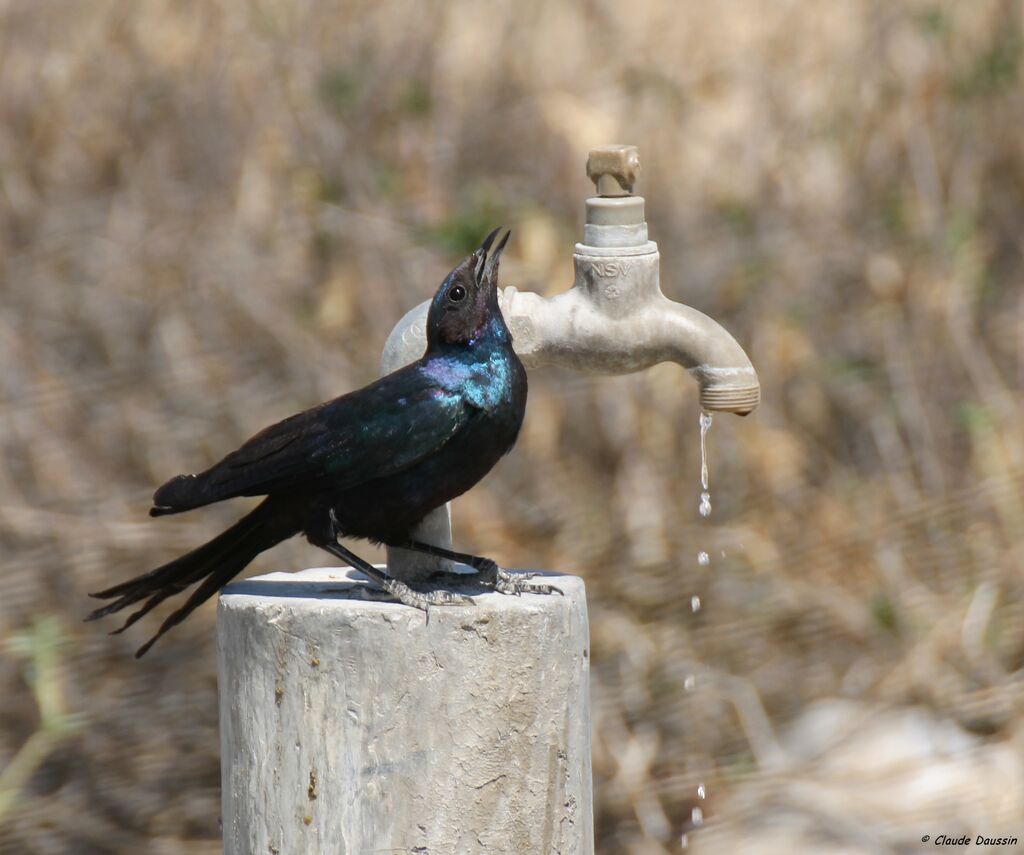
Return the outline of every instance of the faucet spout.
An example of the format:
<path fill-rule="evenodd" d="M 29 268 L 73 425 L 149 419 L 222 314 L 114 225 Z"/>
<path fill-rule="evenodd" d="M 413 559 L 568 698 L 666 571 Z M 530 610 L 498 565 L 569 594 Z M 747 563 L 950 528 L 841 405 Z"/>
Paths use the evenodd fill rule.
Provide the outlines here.
<path fill-rule="evenodd" d="M 699 383 L 701 409 L 710 412 L 730 412 L 744 417 L 754 410 L 760 402 L 760 384 L 754 367 L 743 349 L 731 334 L 713 319 L 691 307 L 666 300 L 667 310 L 662 317 L 663 329 L 661 334 L 674 344 L 672 360 L 683 366 Z"/>

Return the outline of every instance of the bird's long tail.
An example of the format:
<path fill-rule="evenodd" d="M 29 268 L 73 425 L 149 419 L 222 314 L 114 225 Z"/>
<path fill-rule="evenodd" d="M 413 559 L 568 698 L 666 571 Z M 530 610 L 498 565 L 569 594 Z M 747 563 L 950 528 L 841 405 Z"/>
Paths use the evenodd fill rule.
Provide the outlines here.
<path fill-rule="evenodd" d="M 247 515 L 225 531 L 202 546 L 166 564 L 140 576 L 91 595 L 100 599 L 110 599 L 114 601 L 92 612 L 85 620 L 96 620 L 140 602 L 145 601 L 114 634 L 122 632 L 166 599 L 185 590 L 194 583 L 199 583 L 186 602 L 166 619 L 155 635 L 137 651 L 136 657 L 142 657 L 159 637 L 178 624 L 240 572 L 260 553 L 297 533 L 299 529 L 273 500 L 268 498 Z"/>

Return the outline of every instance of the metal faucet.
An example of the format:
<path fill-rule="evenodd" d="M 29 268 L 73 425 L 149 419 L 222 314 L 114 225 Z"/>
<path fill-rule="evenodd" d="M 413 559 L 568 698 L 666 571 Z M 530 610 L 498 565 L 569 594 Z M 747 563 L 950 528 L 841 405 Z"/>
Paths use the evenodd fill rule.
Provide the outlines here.
<path fill-rule="evenodd" d="M 636 146 L 614 145 L 591 150 L 586 172 L 596 185 L 597 195 L 587 198 L 583 241 L 574 246 L 575 281 L 569 290 L 549 299 L 509 286 L 499 291 L 499 302 L 519 355 L 527 369 L 551 363 L 603 374 L 628 374 L 668 360 L 682 365 L 700 384 L 700 407 L 709 412 L 750 413 L 760 402 L 760 387 L 756 372 L 742 348 L 724 328 L 703 313 L 665 297 L 660 288 L 658 245 L 648 239 L 643 197 L 632 194 L 641 163 Z M 390 372 L 423 356 L 428 300 L 405 314 L 389 335 L 382 356 L 382 373 Z M 421 579 L 436 569 L 450 569 L 450 562 L 397 549 L 387 550 L 390 575 L 407 581 Z M 414 534 L 419 540 L 451 548 L 450 505 L 429 514 Z"/>

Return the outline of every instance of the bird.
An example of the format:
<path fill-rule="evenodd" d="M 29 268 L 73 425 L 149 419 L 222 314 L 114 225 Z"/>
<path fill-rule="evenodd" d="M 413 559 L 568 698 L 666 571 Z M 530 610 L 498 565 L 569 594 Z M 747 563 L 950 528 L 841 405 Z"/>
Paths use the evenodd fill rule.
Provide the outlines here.
<path fill-rule="evenodd" d="M 366 561 L 341 544 L 339 538 L 353 538 L 417 551 L 465 563 L 476 571 L 476 581 L 505 594 L 558 592 L 554 587 L 532 582 L 529 574 L 512 574 L 487 558 L 418 542 L 412 532 L 428 513 L 472 488 L 513 448 L 523 422 L 527 398 L 527 377 L 499 307 L 497 293 L 499 260 L 511 234 L 509 230 L 491 252 L 499 227 L 447 275 L 431 301 L 426 324 L 426 350 L 420 359 L 368 385 L 268 426 L 204 472 L 175 476 L 156 490 L 150 515 L 155 517 L 186 512 L 235 497 L 264 496 L 260 504 L 217 537 L 165 565 L 89 596 L 113 601 L 91 612 L 85 620 L 96 620 L 142 602 L 115 633 L 121 633 L 166 599 L 196 585 L 185 603 L 170 615 L 135 655 L 140 659 L 156 641 L 234 578 L 260 553 L 301 533 L 310 543 L 351 564 L 400 603 L 425 610 L 430 606 L 472 603 L 468 598 L 437 584 L 420 591 Z"/>

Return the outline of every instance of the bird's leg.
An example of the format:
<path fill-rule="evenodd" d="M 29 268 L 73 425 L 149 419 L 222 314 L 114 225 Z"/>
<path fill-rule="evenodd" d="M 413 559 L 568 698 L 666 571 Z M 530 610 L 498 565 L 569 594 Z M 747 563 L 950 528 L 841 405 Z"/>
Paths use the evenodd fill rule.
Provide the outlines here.
<path fill-rule="evenodd" d="M 470 598 L 450 591 L 438 590 L 423 592 L 416 591 L 403 582 L 392 577 L 358 556 L 336 541 L 316 544 L 322 548 L 339 558 L 347 561 L 354 567 L 371 579 L 393 597 L 403 604 L 426 611 L 430 605 L 457 605 L 474 604 Z"/>
<path fill-rule="evenodd" d="M 477 571 L 475 580 L 502 593 L 518 595 L 524 592 L 546 594 L 563 593 L 558 587 L 529 581 L 538 575 L 532 572 L 513 573 L 500 567 L 496 562 L 489 558 L 466 553 L 462 553 L 417 541 L 412 540 L 402 543 L 389 545 L 427 554 L 466 564 Z M 457 582 L 466 578 L 464 574 L 444 574 L 445 581 Z"/>

